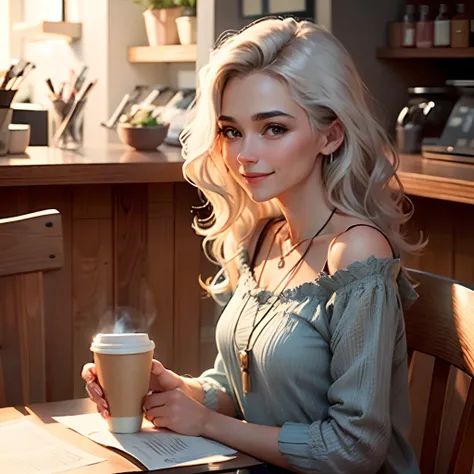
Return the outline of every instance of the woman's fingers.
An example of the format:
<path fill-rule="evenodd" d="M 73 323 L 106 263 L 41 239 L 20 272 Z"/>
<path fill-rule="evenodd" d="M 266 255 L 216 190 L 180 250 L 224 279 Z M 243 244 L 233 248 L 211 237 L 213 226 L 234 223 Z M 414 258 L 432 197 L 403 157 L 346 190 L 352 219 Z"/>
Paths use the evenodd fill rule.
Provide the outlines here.
<path fill-rule="evenodd" d="M 95 382 L 97 378 L 97 374 L 95 364 L 91 363 L 89 363 L 84 365 L 81 374 L 81 376 L 86 382 L 87 383 L 91 382 Z"/>
<path fill-rule="evenodd" d="M 103 390 L 97 382 L 97 373 L 95 365 L 91 363 L 84 365 L 81 373 L 81 377 L 85 380 L 86 384 L 86 391 L 91 400 L 96 404 L 98 410 L 105 419 L 109 417 L 108 405 L 104 397 Z"/>
<path fill-rule="evenodd" d="M 150 409 L 145 412 L 145 418 L 151 422 L 157 427 L 165 428 L 169 426 L 169 420 L 167 410 L 163 405 L 159 407 L 155 407 Z"/>
<path fill-rule="evenodd" d="M 89 382 L 86 384 L 86 388 L 92 399 L 93 398 L 98 398 L 102 399 L 104 395 L 103 396 L 103 392 L 101 388 L 97 383 L 93 382 Z"/>

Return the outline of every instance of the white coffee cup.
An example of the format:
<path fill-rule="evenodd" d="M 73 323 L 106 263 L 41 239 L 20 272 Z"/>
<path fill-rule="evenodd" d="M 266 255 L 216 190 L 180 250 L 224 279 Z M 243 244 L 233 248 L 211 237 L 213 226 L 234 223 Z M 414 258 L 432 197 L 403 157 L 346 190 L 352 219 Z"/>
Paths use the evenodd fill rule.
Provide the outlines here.
<path fill-rule="evenodd" d="M 26 149 L 29 145 L 31 132 L 30 129 L 30 125 L 26 124 L 9 124 L 9 139 L 8 154 L 25 154 Z"/>
<path fill-rule="evenodd" d="M 98 380 L 104 392 L 104 396 L 109 406 L 110 417 L 108 421 L 110 431 L 117 433 L 132 433 L 140 431 L 143 419 L 143 404 L 144 398 L 148 392 L 152 361 L 155 344 L 149 339 L 148 335 L 143 333 L 109 334 L 102 334 L 98 333 L 91 344 L 91 350 L 94 354 L 94 361 L 96 365 Z"/>

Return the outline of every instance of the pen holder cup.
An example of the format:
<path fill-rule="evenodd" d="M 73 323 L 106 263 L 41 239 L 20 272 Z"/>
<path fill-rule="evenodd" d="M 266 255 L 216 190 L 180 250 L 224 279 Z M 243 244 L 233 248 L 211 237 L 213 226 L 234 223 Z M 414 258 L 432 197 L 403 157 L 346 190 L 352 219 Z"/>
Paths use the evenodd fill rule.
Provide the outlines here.
<path fill-rule="evenodd" d="M 70 107 L 62 101 L 55 101 L 49 110 L 50 138 L 50 142 L 52 146 L 63 149 L 74 150 L 82 148 L 84 143 L 84 115 L 83 110 L 84 104 L 79 103 L 76 107 Z"/>
<path fill-rule="evenodd" d="M 8 153 L 10 133 L 9 130 L 9 125 L 11 124 L 12 116 L 12 109 L 7 107 L 0 107 L 0 156 L 4 156 Z"/>
<path fill-rule="evenodd" d="M 0 89 L 0 108 L 9 108 L 17 91 L 16 90 L 12 90 Z"/>

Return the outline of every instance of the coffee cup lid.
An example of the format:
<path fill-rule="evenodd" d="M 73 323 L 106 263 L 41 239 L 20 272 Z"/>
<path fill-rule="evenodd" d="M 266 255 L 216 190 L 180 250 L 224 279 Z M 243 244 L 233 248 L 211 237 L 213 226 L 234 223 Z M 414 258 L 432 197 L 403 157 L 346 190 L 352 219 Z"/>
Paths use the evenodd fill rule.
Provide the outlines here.
<path fill-rule="evenodd" d="M 147 352 L 154 349 L 155 345 L 153 341 L 151 341 L 146 333 L 107 334 L 99 333 L 94 338 L 90 348 L 92 352 L 104 354 L 134 354 Z"/>

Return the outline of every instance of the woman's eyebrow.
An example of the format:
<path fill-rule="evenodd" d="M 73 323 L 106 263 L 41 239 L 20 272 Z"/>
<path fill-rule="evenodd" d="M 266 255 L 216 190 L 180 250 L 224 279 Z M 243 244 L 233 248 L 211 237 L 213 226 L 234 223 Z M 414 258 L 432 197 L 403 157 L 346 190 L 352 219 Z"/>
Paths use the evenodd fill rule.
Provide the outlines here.
<path fill-rule="evenodd" d="M 255 114 L 251 116 L 252 121 L 260 121 L 272 118 L 281 116 L 296 119 L 295 117 L 285 112 L 278 110 L 271 110 L 273 111 L 260 112 Z M 221 115 L 218 119 L 220 121 L 224 121 L 232 123 L 237 123 L 236 119 L 230 116 L 225 115 Z"/>

